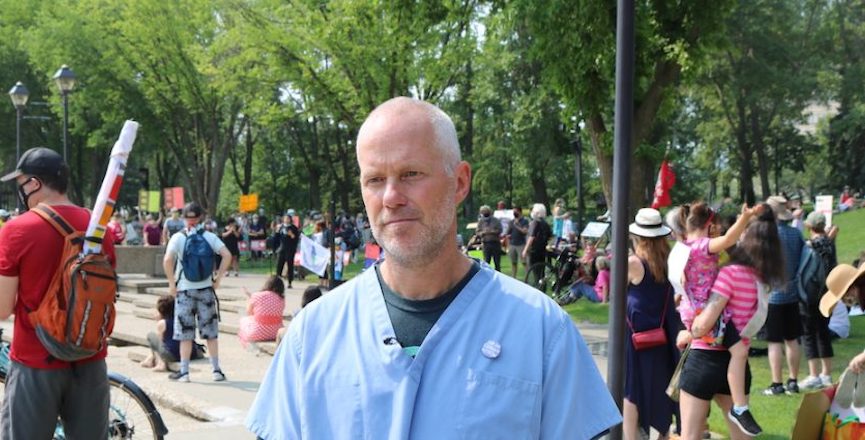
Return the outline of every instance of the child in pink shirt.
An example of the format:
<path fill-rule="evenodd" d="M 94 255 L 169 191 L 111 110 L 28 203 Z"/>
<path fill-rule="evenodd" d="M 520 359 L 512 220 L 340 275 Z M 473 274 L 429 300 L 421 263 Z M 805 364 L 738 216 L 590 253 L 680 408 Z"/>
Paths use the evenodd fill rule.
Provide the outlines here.
<path fill-rule="evenodd" d="M 723 350 L 720 344 L 728 348 L 731 357 L 727 372 L 727 378 L 734 406 L 728 417 L 746 433 L 753 436 L 762 432 L 749 410 L 747 395 L 745 391 L 745 380 L 750 337 L 765 323 L 765 308 L 760 308 L 759 293 L 762 289 L 764 298 L 768 289 L 758 288 L 758 284 L 775 283 L 780 279 L 783 266 L 779 260 L 781 255 L 780 242 L 772 211 L 761 206 L 750 209 L 744 206 L 740 217 L 723 238 L 733 235 L 743 238 L 730 253 L 731 259 L 730 264 L 720 269 L 708 287 L 709 292 L 717 294 L 717 298 L 701 302 L 699 308 L 695 307 L 695 316 L 690 326 L 691 333 L 696 338 L 701 337 L 713 328 L 720 316 L 722 326 L 727 325 L 723 341 L 702 338 L 691 341 L 694 347 Z M 715 249 L 711 242 L 718 239 L 703 240 L 695 235 L 693 242 L 698 243 L 711 253 Z M 688 289 L 689 280 L 685 279 L 685 288 L 690 300 L 691 293 Z M 758 221 L 748 223 L 755 214 L 760 214 Z M 707 245 L 701 244 L 709 240 Z"/>
<path fill-rule="evenodd" d="M 608 300 L 608 296 L 610 281 L 609 260 L 605 257 L 597 257 L 595 260 L 595 264 L 598 274 L 595 281 L 594 288 L 597 297 L 602 303 L 606 303 Z"/>

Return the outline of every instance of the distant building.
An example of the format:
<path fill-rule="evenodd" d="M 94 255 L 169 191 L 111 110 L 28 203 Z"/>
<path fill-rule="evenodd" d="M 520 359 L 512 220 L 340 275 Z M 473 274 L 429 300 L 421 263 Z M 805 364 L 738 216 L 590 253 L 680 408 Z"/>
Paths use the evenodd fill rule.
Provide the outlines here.
<path fill-rule="evenodd" d="M 796 127 L 799 132 L 803 134 L 812 135 L 816 133 L 819 122 L 825 119 L 831 118 L 838 114 L 840 106 L 839 102 L 831 101 L 827 103 L 811 103 L 803 110 L 802 114 L 806 117 L 806 121 Z"/>

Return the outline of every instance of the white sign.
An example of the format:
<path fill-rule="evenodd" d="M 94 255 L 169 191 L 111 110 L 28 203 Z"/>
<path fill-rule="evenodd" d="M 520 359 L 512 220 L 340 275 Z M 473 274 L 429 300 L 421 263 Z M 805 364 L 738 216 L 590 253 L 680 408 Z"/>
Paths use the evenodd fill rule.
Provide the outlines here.
<path fill-rule="evenodd" d="M 826 218 L 826 229 L 828 230 L 832 225 L 833 203 L 834 196 L 830 195 L 824 195 L 820 196 L 815 196 L 815 211 L 819 212 L 824 214 Z"/>
<path fill-rule="evenodd" d="M 300 262 L 302 266 L 320 276 L 324 276 L 330 261 L 330 250 L 316 243 L 305 235 L 301 234 L 300 247 Z"/>
<path fill-rule="evenodd" d="M 584 229 L 581 234 L 584 237 L 595 238 L 599 238 L 605 235 L 609 227 L 609 223 L 597 222 L 589 222 Z"/>

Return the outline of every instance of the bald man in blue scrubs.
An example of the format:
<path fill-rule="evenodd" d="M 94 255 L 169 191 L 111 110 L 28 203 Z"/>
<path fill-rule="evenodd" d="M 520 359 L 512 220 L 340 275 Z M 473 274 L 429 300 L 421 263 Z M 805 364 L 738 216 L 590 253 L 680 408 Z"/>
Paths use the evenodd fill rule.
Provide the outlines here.
<path fill-rule="evenodd" d="M 567 314 L 543 294 L 462 254 L 456 246 L 456 209 L 470 191 L 471 167 L 461 159 L 455 128 L 450 118 L 434 105 L 410 98 L 394 98 L 377 107 L 362 125 L 356 143 L 362 193 L 373 234 L 385 251 L 385 260 L 305 308 L 292 323 L 266 375 L 246 421 L 248 428 L 262 439 L 439 439 L 462 438 L 495 439 L 590 439 L 602 434 L 622 420 L 581 336 Z"/>

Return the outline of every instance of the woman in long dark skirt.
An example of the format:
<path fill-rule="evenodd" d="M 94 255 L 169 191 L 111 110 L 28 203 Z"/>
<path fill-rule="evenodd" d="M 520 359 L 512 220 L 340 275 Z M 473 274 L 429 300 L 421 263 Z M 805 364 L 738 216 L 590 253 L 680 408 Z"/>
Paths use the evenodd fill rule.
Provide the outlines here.
<path fill-rule="evenodd" d="M 666 237 L 672 231 L 662 224 L 661 214 L 657 210 L 646 208 L 639 211 L 629 228 L 635 252 L 628 259 L 628 276 L 626 344 L 626 370 L 623 430 L 624 438 L 628 440 L 639 439 L 639 429 L 648 433 L 651 427 L 658 431 L 662 440 L 668 437 L 673 415 L 677 413 L 677 404 L 666 395 L 666 389 L 678 362 L 679 352 L 675 345 L 676 337 L 681 325 L 675 306 L 672 287 L 667 278 L 667 260 L 670 250 Z M 651 348 L 637 350 L 631 339 L 632 333 L 650 330 L 663 327 L 667 343 Z"/>

